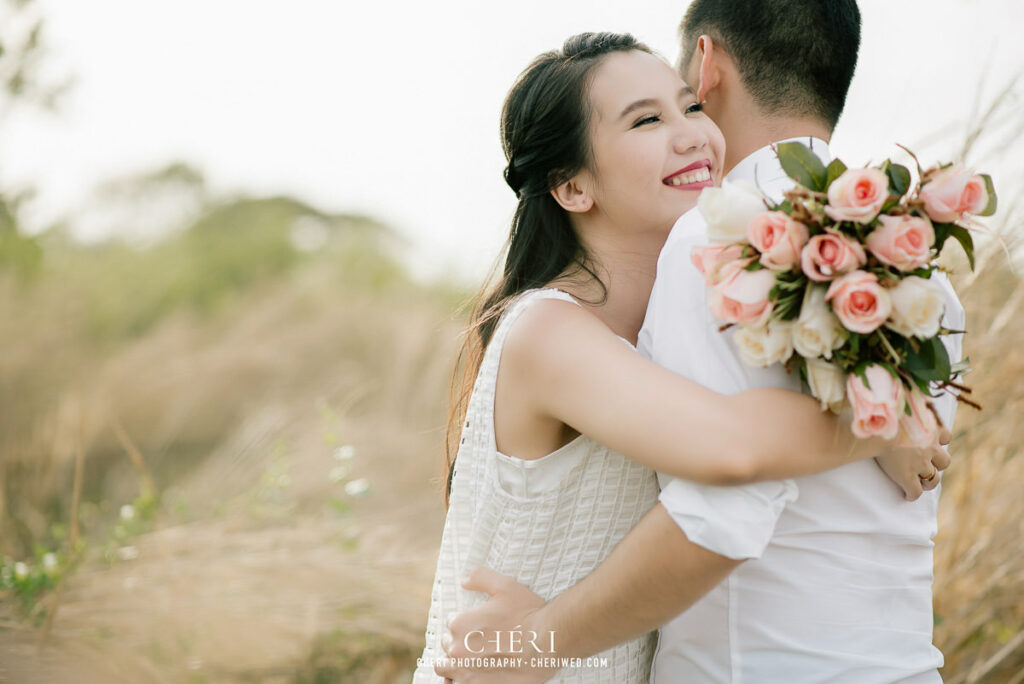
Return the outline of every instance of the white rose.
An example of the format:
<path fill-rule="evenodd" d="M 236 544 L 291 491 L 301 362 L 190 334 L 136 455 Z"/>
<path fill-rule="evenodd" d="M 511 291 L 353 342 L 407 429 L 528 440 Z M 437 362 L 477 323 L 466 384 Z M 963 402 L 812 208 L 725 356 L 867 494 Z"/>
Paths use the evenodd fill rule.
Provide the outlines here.
<path fill-rule="evenodd" d="M 888 290 L 892 304 L 892 310 L 885 326 L 906 337 L 915 337 L 925 339 L 935 336 L 938 332 L 941 318 L 944 311 L 944 295 L 940 286 L 935 281 L 914 276 L 906 276 L 895 288 Z"/>
<path fill-rule="evenodd" d="M 793 346 L 792 323 L 787 322 L 771 321 L 767 326 L 759 327 L 752 327 L 742 326 L 737 329 L 733 338 L 738 350 L 740 358 L 749 365 L 757 367 L 767 367 L 777 362 L 784 362 L 790 358 L 793 352 Z"/>
<path fill-rule="evenodd" d="M 841 322 L 829 309 L 825 301 L 827 288 L 812 286 L 810 294 L 803 304 L 793 332 L 795 350 L 802 356 L 813 359 L 822 356 L 831 360 L 833 350 L 840 348 L 845 342 L 847 334 Z"/>
<path fill-rule="evenodd" d="M 822 409 L 830 408 L 835 413 L 839 413 L 845 400 L 846 374 L 842 369 L 831 363 L 815 358 L 806 358 L 807 379 L 812 395 L 820 401 Z"/>
<path fill-rule="evenodd" d="M 705 188 L 699 196 L 697 206 L 708 225 L 707 233 L 711 242 L 722 244 L 741 242 L 747 242 L 747 229 L 752 218 L 759 214 L 768 212 L 763 196 L 751 183 L 744 181 L 732 182 L 726 180 L 720 188 Z"/>

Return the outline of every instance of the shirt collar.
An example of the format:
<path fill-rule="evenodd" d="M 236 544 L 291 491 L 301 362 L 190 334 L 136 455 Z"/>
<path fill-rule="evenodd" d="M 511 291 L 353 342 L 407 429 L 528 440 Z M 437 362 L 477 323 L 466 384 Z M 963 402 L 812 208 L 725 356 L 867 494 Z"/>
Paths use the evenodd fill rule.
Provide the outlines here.
<path fill-rule="evenodd" d="M 773 145 L 784 142 L 800 142 L 810 147 L 813 152 L 827 164 L 831 157 L 827 142 L 819 138 L 808 136 L 803 136 L 782 140 L 754 151 L 738 163 L 726 176 L 728 181 L 746 180 L 758 185 L 774 182 L 786 177 L 772 148 Z"/>

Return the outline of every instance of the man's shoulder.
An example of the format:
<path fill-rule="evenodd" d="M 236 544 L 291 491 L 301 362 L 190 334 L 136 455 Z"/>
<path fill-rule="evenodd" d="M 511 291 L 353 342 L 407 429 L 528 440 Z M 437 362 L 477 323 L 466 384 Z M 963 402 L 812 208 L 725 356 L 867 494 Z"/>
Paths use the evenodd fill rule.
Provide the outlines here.
<path fill-rule="evenodd" d="M 699 210 L 695 207 L 678 218 L 671 231 L 660 253 L 659 264 L 667 255 L 679 253 L 688 261 L 691 247 L 696 244 L 703 244 L 707 238 L 707 224 Z"/>

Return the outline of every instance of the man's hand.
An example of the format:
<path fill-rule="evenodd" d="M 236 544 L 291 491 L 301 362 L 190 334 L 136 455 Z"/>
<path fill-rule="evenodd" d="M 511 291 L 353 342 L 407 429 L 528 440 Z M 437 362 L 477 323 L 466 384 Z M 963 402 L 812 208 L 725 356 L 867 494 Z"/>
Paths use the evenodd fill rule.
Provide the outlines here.
<path fill-rule="evenodd" d="M 555 675 L 557 668 L 536 668 L 537 659 L 555 658 L 551 645 L 557 646 L 550 634 L 539 634 L 532 626 L 537 624 L 537 613 L 547 605 L 539 596 L 510 578 L 484 567 L 476 567 L 462 585 L 467 590 L 487 593 L 491 598 L 479 607 L 447 618 L 449 632 L 442 637 L 442 645 L 449 659 L 435 666 L 435 672 L 449 681 L 456 680 L 461 684 L 487 683 L 540 684 Z M 473 667 L 484 658 L 501 659 L 500 667 Z"/>
<path fill-rule="evenodd" d="M 951 434 L 948 429 L 942 428 L 937 443 L 931 447 L 923 449 L 907 447 L 894 447 L 887 452 L 876 457 L 876 462 L 886 475 L 901 488 L 907 501 L 913 501 L 920 497 L 923 492 L 933 489 L 939 484 L 942 472 L 950 465 L 951 460 L 948 454 L 940 445 L 947 445 L 951 440 Z"/>

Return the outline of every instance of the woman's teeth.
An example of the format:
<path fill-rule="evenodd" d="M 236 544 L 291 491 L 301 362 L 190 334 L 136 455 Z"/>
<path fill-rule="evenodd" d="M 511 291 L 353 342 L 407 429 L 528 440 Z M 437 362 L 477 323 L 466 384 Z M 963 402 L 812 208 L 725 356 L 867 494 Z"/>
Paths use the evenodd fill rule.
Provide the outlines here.
<path fill-rule="evenodd" d="M 687 173 L 674 176 L 666 181 L 667 185 L 677 186 L 686 185 L 703 181 L 707 181 L 711 178 L 709 169 L 706 167 L 701 167 L 698 169 Z"/>

